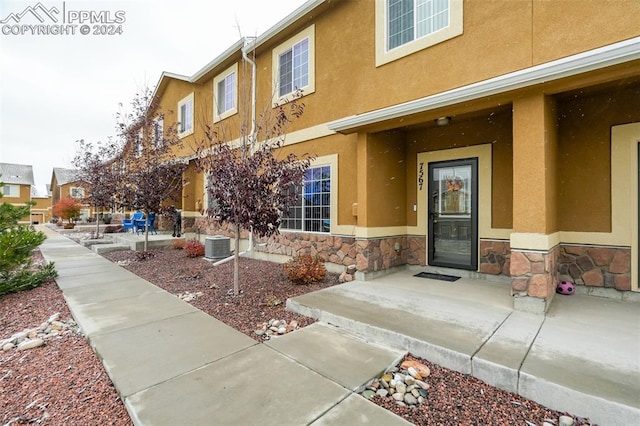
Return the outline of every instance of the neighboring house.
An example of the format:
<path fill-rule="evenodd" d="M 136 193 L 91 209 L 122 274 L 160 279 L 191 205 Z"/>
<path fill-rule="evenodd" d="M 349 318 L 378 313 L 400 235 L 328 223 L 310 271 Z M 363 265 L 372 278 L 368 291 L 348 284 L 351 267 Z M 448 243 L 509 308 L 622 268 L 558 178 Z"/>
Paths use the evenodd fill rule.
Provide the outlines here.
<path fill-rule="evenodd" d="M 361 276 L 372 276 L 404 265 L 473 276 L 498 277 L 511 283 L 516 309 L 545 312 L 560 279 L 591 287 L 638 292 L 638 145 L 640 141 L 640 2 L 623 0 L 604 5 L 598 1 L 571 2 L 539 0 L 470 1 L 446 0 L 427 2 L 416 0 L 336 1 L 311 0 L 254 40 L 240 40 L 192 76 L 163 73 L 156 89 L 163 110 L 178 113 L 164 118 L 164 126 L 177 123 L 186 148 L 179 155 L 189 159 L 191 144 L 202 139 L 204 124 L 233 131 L 243 123 L 241 111 L 251 111 L 251 77 L 254 70 L 257 116 L 277 102 L 285 102 L 297 88 L 303 91 L 304 115 L 290 124 L 284 151 L 316 154 L 299 202 L 283 222 L 281 233 L 255 248 L 270 253 L 293 255 L 308 252 L 339 265 L 355 264 Z M 206 203 L 204 177 L 193 166 L 185 173 L 190 183 L 183 191 L 184 224 L 218 234 L 220 225 L 201 215 L 200 199 Z"/>
<path fill-rule="evenodd" d="M 84 206 L 82 207 L 80 217 L 83 221 L 92 216 L 93 212 L 91 206 L 83 203 L 83 199 L 88 196 L 86 185 L 76 177 L 75 171 L 71 169 L 61 168 L 53 168 L 50 187 L 51 189 L 51 202 L 54 206 L 60 199 L 68 197 L 76 198 Z"/>
<path fill-rule="evenodd" d="M 31 165 L 25 165 L 6 163 L 0 163 L 0 181 L 3 185 L 0 189 L 3 195 L 0 202 L 7 203 L 17 206 L 23 206 L 32 200 L 31 193 L 31 189 L 34 183 L 33 169 Z M 31 223 L 31 216 L 26 216 L 19 221 L 19 223 Z"/>
<path fill-rule="evenodd" d="M 31 217 L 32 223 L 46 223 L 51 221 L 52 217 L 52 208 L 50 184 L 46 184 L 46 188 L 39 188 L 36 186 L 32 186 L 31 195 L 32 200 L 36 203 L 31 210 Z"/>

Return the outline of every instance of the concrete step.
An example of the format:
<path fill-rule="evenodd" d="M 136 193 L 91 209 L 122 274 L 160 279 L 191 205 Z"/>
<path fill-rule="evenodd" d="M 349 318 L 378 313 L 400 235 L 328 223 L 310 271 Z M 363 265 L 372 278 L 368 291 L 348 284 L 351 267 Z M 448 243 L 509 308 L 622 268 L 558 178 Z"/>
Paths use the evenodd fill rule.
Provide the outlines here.
<path fill-rule="evenodd" d="M 129 244 L 115 243 L 103 243 L 101 244 L 92 245 L 91 247 L 93 251 L 99 254 L 104 253 L 115 251 L 127 250 L 131 249 Z"/>

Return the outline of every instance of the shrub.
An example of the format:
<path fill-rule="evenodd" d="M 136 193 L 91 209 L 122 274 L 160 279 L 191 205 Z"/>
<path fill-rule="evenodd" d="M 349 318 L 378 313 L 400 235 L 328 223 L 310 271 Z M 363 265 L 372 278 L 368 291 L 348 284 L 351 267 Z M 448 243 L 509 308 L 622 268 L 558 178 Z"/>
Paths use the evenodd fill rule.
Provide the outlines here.
<path fill-rule="evenodd" d="M 324 280 L 327 271 L 323 263 L 320 262 L 317 258 L 310 255 L 300 255 L 287 262 L 283 267 L 284 272 L 291 281 L 300 284 L 309 284 L 319 282 Z"/>
<path fill-rule="evenodd" d="M 183 239 L 174 239 L 172 243 L 174 249 L 179 250 L 183 249 L 185 245 L 185 240 Z"/>
<path fill-rule="evenodd" d="M 32 251 L 45 240 L 46 236 L 41 232 L 36 231 L 32 226 L 18 224 L 19 219 L 29 214 L 30 208 L 29 203 L 25 206 L 16 206 L 6 203 L 1 203 L 0 209 L 0 295 L 36 287 L 48 279 L 57 276 L 53 263 L 36 267 L 32 263 Z"/>
<path fill-rule="evenodd" d="M 205 252 L 205 248 L 202 243 L 195 239 L 190 239 L 184 242 L 183 249 L 188 257 L 193 258 L 200 257 L 204 256 Z"/>

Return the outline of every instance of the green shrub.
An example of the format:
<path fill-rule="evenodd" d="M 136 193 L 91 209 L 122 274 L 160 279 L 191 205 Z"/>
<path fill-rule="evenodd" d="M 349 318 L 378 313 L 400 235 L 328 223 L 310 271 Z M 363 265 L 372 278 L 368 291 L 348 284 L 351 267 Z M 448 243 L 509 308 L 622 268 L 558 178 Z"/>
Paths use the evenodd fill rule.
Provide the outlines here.
<path fill-rule="evenodd" d="M 183 249 L 188 257 L 193 258 L 200 257 L 204 256 L 205 252 L 205 248 L 202 243 L 195 239 L 190 239 L 185 241 Z"/>
<path fill-rule="evenodd" d="M 21 218 L 29 215 L 29 205 L 17 207 L 7 203 L 3 203 L 0 208 L 0 295 L 36 287 L 49 278 L 57 276 L 53 263 L 36 268 L 32 268 L 32 251 L 46 239 L 44 234 L 35 230 L 31 225 L 21 225 L 17 223 Z"/>
<path fill-rule="evenodd" d="M 325 266 L 317 258 L 310 255 L 301 255 L 292 259 L 288 262 L 284 264 L 283 269 L 288 278 L 295 283 L 302 284 L 309 284 L 323 281 L 327 272 Z"/>

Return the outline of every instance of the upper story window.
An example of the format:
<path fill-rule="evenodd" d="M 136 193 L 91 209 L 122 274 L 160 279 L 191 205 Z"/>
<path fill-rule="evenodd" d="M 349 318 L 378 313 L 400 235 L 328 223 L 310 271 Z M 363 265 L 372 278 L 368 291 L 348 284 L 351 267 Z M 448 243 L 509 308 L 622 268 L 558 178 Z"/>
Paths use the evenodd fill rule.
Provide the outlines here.
<path fill-rule="evenodd" d="M 280 45 L 273 50 L 273 79 L 277 85 L 276 91 L 278 98 L 276 102 L 286 101 L 288 96 L 299 90 L 306 95 L 315 91 L 315 26 L 312 25 L 286 42 Z"/>
<path fill-rule="evenodd" d="M 20 185 L 4 184 L 2 187 L 2 192 L 3 196 L 8 197 L 19 197 L 20 195 Z"/>
<path fill-rule="evenodd" d="M 193 133 L 194 117 L 194 94 L 192 93 L 178 102 L 178 119 L 179 123 L 178 136 L 181 138 L 189 135 Z"/>
<path fill-rule="evenodd" d="M 135 148 L 135 154 L 138 158 L 142 155 L 143 147 L 143 133 L 142 129 L 137 133 L 136 137 L 135 144 L 134 150 Z"/>
<path fill-rule="evenodd" d="M 298 230 L 308 232 L 330 232 L 331 226 L 331 167 L 327 165 L 316 167 L 311 167 L 306 171 L 304 181 L 302 185 L 293 189 L 298 193 L 297 201 L 294 205 L 288 206 L 284 216 L 281 220 L 281 229 Z"/>
<path fill-rule="evenodd" d="M 449 0 L 389 0 L 387 4 L 388 28 L 387 33 L 388 51 L 399 46 L 447 27 L 449 23 Z"/>
<path fill-rule="evenodd" d="M 157 148 L 162 146 L 164 142 L 164 121 L 162 116 L 155 118 L 153 125 L 153 142 L 155 147 Z"/>
<path fill-rule="evenodd" d="M 237 63 L 215 78 L 214 79 L 214 123 L 232 115 L 237 113 Z"/>
<path fill-rule="evenodd" d="M 80 187 L 71 187 L 70 190 L 70 196 L 73 198 L 84 198 L 84 188 Z"/>
<path fill-rule="evenodd" d="M 376 66 L 382 65 L 462 34 L 463 30 L 463 0 L 376 0 Z"/>

